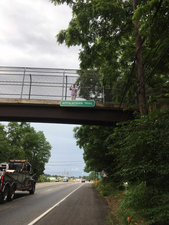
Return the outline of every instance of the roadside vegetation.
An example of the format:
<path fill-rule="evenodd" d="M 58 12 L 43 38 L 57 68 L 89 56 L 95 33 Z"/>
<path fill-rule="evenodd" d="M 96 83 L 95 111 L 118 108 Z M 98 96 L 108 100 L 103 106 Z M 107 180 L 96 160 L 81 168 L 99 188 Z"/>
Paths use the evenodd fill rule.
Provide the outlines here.
<path fill-rule="evenodd" d="M 55 182 L 55 180 L 51 180 L 50 178 L 45 176 L 46 175 L 40 175 L 37 181 L 38 183 L 49 182 Z"/>
<path fill-rule="evenodd" d="M 106 196 L 112 210 L 110 214 L 109 219 L 112 223 L 117 225 L 117 220 L 119 225 L 131 224 L 133 225 L 140 224 L 167 225 L 169 220 L 169 167 L 169 110 L 156 110 L 145 116 L 143 116 L 134 120 L 118 124 L 113 130 L 107 127 L 85 126 L 77 127 L 75 130 L 75 136 L 77 140 L 77 144 L 84 149 L 84 159 L 86 163 L 85 172 L 105 170 L 108 174 L 108 178 L 103 178 L 96 183 L 96 187 L 100 192 L 102 196 Z M 86 133 L 89 135 L 86 137 Z"/>

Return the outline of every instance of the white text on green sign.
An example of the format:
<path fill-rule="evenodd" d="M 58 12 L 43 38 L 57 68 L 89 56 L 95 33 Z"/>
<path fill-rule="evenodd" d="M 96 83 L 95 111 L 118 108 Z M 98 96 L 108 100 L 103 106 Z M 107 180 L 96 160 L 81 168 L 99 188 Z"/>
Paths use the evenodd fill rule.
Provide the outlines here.
<path fill-rule="evenodd" d="M 68 101 L 64 100 L 60 102 L 60 106 L 71 107 L 94 107 L 95 105 L 95 101 Z"/>

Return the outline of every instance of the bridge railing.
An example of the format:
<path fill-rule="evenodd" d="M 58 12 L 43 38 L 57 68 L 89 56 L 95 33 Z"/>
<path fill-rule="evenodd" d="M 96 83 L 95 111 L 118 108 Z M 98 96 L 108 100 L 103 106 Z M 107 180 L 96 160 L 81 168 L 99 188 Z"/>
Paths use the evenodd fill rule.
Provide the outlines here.
<path fill-rule="evenodd" d="M 12 67 L 0 66 L 0 98 L 29 99 L 53 100 L 71 100 L 71 91 L 69 90 L 70 86 L 76 82 L 79 76 L 79 70 L 69 69 L 43 68 L 21 67 Z M 100 93 L 95 98 L 94 100 L 104 102 L 104 88 L 100 86 L 96 86 L 96 92 Z M 87 86 L 80 89 L 88 92 L 89 87 Z M 78 92 L 77 99 L 84 100 L 84 98 L 80 97 Z M 91 98 L 94 98 L 93 94 L 91 94 Z"/>
<path fill-rule="evenodd" d="M 43 68 L 17 67 L 0 67 L 0 94 L 1 98 L 7 98 L 30 99 L 40 99 L 61 100 L 66 98 L 70 95 L 68 92 L 68 87 L 69 83 L 73 83 L 77 80 L 77 75 L 76 70 L 53 69 L 47 68 Z"/>
<path fill-rule="evenodd" d="M 15 99 L 26 99 L 49 100 L 71 100 L 71 92 L 69 89 L 72 84 L 76 83 L 78 88 L 77 100 L 94 100 L 97 102 L 115 102 L 115 99 L 113 99 L 113 93 L 117 93 L 115 95 L 120 91 L 111 89 L 113 88 L 102 87 L 99 79 L 101 79 L 98 74 L 86 74 L 79 70 L 71 69 L 45 68 L 22 67 L 18 67 L 0 66 L 0 98 Z"/>

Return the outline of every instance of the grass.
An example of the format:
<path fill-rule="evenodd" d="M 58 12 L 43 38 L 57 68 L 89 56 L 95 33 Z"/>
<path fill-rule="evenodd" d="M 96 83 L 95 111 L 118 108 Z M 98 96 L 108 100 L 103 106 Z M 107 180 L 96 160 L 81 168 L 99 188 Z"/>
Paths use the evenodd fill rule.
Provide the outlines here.
<path fill-rule="evenodd" d="M 107 200 L 109 207 L 110 210 L 107 219 L 107 223 L 111 225 L 139 225 L 144 223 L 146 225 L 145 221 L 144 219 L 132 218 L 131 215 L 135 215 L 133 214 L 135 213 L 128 209 L 124 209 L 126 210 L 120 208 L 120 202 L 124 197 L 126 193 L 126 191 L 124 190 L 118 190 L 113 187 L 113 183 L 109 182 L 102 182 L 104 181 L 100 179 L 100 180 L 94 182 L 94 184 L 96 188 L 99 192 L 101 196 L 102 196 Z"/>

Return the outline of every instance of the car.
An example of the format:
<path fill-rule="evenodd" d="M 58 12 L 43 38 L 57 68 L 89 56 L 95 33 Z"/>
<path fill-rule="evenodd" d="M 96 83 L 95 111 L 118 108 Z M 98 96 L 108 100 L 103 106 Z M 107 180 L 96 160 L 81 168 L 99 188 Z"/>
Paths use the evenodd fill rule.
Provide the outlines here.
<path fill-rule="evenodd" d="M 80 181 L 85 183 L 85 179 L 83 179 Z"/>
<path fill-rule="evenodd" d="M 59 179 L 56 179 L 55 182 L 59 182 Z"/>
<path fill-rule="evenodd" d="M 68 182 L 68 178 L 63 178 L 63 182 Z"/>

